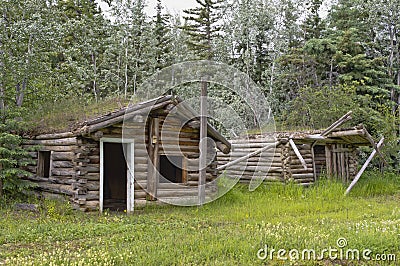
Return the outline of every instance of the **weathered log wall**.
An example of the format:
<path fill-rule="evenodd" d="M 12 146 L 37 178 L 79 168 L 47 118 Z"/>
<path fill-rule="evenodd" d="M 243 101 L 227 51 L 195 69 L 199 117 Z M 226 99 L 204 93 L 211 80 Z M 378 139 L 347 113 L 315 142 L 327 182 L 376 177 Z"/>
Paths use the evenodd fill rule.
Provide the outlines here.
<path fill-rule="evenodd" d="M 262 178 L 266 181 L 270 181 L 274 182 L 279 181 L 284 181 L 285 175 L 282 163 L 283 160 L 280 154 L 283 154 L 284 146 L 282 145 L 278 145 L 275 150 L 271 149 L 263 152 L 258 155 L 241 162 L 224 170 L 223 174 L 228 177 L 240 177 L 242 182 L 249 182 L 253 177 L 258 178 Z M 222 152 L 218 152 L 218 165 L 220 166 L 239 158 L 275 142 L 273 139 L 261 139 L 239 140 L 231 140 L 232 150 L 230 154 L 223 154 Z"/>
<path fill-rule="evenodd" d="M 275 181 L 284 182 L 292 182 L 303 185 L 309 185 L 315 182 L 315 179 L 324 174 L 335 177 L 341 180 L 346 181 L 351 180 L 356 174 L 358 164 L 356 147 L 346 144 L 321 143 L 315 146 L 312 151 L 312 143 L 299 139 L 294 139 L 295 144 L 305 163 L 304 166 L 289 143 L 288 139 L 281 139 L 281 144 L 277 146 L 275 150 L 269 150 L 259 155 L 239 163 L 226 169 L 224 174 L 228 177 L 240 177 L 241 182 L 248 182 L 254 177 L 261 177 L 267 182 Z M 254 138 L 256 139 L 238 140 L 232 140 L 232 150 L 230 154 L 226 155 L 218 151 L 218 162 L 220 166 L 246 155 L 256 150 L 271 144 L 274 140 L 262 138 Z"/>
<path fill-rule="evenodd" d="M 135 139 L 134 150 L 135 203 L 144 203 L 149 197 L 147 192 L 149 173 L 149 160 L 148 151 L 153 141 L 149 134 L 149 122 L 139 115 L 134 117 L 124 124 L 120 123 L 103 128 L 84 136 L 75 136 L 71 133 L 53 134 L 42 135 L 25 141 L 25 146 L 33 146 L 40 145 L 40 150 L 51 151 L 51 173 L 49 178 L 37 176 L 37 170 L 38 152 L 31 152 L 31 156 L 37 161 L 32 165 L 28 166 L 27 170 L 34 174 L 30 179 L 38 184 L 41 190 L 49 193 L 65 195 L 70 199 L 76 209 L 86 210 L 97 210 L 99 206 L 100 174 L 100 138 L 125 138 L 131 138 Z M 157 184 L 157 198 L 178 199 L 184 197 L 194 197 L 197 192 L 198 176 L 199 136 L 199 129 L 188 124 L 183 126 L 180 118 L 175 115 L 168 115 L 167 110 L 158 110 L 153 116 L 158 117 L 160 121 L 159 126 L 159 146 L 158 155 L 184 155 L 183 166 L 188 170 L 184 172 L 184 182 L 178 187 L 174 184 L 162 183 Z M 215 149 L 210 154 L 210 161 L 212 161 L 207 170 L 207 181 L 213 181 L 216 177 L 215 169 L 217 166 Z M 216 185 L 211 185 L 206 187 L 208 195 L 216 192 Z"/>

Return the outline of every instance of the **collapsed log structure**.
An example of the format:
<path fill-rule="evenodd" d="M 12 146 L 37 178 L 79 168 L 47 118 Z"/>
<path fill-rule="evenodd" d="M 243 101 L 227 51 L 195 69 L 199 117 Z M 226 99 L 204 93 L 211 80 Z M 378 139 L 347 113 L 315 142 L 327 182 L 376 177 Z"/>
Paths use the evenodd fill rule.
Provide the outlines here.
<path fill-rule="evenodd" d="M 252 135 L 242 138 L 231 140 L 232 150 L 229 154 L 218 153 L 218 160 L 219 165 L 217 169 L 224 171 L 227 177 L 240 177 L 242 182 L 248 182 L 254 178 L 260 178 L 267 182 L 292 182 L 303 185 L 309 185 L 314 183 L 320 176 L 324 174 L 328 176 L 335 177 L 345 182 L 353 180 L 357 173 L 358 169 L 358 147 L 363 146 L 367 146 L 376 147 L 376 143 L 364 127 L 361 125 L 357 127 L 346 129 L 337 129 L 338 126 L 349 120 L 350 113 L 348 113 L 329 128 L 323 131 L 305 132 L 278 132 L 273 134 L 263 135 Z M 266 149 L 250 157 L 245 155 L 261 150 Z"/>
<path fill-rule="evenodd" d="M 145 203 L 147 201 L 160 200 L 168 202 L 197 200 L 199 176 L 199 122 L 194 111 L 177 97 L 168 95 L 130 106 L 104 116 L 78 124 L 71 130 L 67 132 L 30 136 L 25 142 L 25 147 L 40 146 L 39 151 L 30 153 L 36 162 L 26 168 L 33 174 L 29 179 L 37 183 L 41 191 L 53 194 L 67 195 L 75 208 L 86 211 L 108 209 L 133 211 L 133 204 Z M 215 147 L 210 147 L 207 151 L 208 166 L 206 170 L 206 196 L 211 197 L 216 194 L 216 190 L 217 164 Z M 215 141 L 215 146 L 223 153 L 230 152 L 230 143 L 216 130 L 208 124 L 207 135 Z"/>

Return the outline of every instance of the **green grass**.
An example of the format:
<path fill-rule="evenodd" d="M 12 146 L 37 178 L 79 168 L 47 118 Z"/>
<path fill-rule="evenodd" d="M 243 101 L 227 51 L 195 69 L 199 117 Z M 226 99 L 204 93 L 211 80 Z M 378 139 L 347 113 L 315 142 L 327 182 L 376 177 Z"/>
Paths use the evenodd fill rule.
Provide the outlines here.
<path fill-rule="evenodd" d="M 67 131 L 77 123 L 86 121 L 97 117 L 120 109 L 126 106 L 130 103 L 130 98 L 126 99 L 122 97 L 117 96 L 104 99 L 97 102 L 93 99 L 79 98 L 70 98 L 62 99 L 51 104 L 43 105 L 32 113 L 27 115 L 26 119 L 29 125 L 30 131 L 36 134 Z M 134 100 L 135 103 L 138 100 Z"/>
<path fill-rule="evenodd" d="M 271 248 L 292 250 L 315 249 L 320 252 L 323 248 L 337 247 L 337 240 L 342 237 L 347 238 L 347 248 L 363 250 L 370 249 L 375 254 L 395 254 L 398 260 L 393 265 L 400 263 L 400 203 L 399 176 L 388 174 L 383 178 L 376 173 L 370 173 L 366 179 L 359 182 L 348 197 L 342 196 L 347 186 L 328 180 L 321 180 L 315 187 L 305 188 L 293 185 L 286 186 L 269 184 L 263 185 L 254 192 L 249 192 L 247 186 L 239 185 L 222 198 L 202 207 L 149 206 L 136 211 L 135 215 L 130 216 L 105 213 L 101 215 L 80 213 L 70 210 L 69 205 L 48 201 L 42 203 L 40 213 L 15 212 L 11 209 L 0 209 L 0 264 L 5 263 L 9 265 L 388 265 L 388 262 L 334 260 L 304 261 L 261 260 L 257 259 L 257 251 L 267 245 Z M 388 185 L 393 189 L 385 189 Z"/>

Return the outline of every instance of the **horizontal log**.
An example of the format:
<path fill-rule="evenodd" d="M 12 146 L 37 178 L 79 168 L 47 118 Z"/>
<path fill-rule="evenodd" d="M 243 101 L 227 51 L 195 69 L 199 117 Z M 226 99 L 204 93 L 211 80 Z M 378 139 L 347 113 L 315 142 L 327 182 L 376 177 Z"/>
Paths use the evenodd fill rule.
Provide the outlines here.
<path fill-rule="evenodd" d="M 62 194 L 66 195 L 71 196 L 75 195 L 75 193 L 72 189 L 70 185 L 55 184 L 45 183 L 38 183 L 38 186 L 40 190 L 44 191 L 58 194 Z"/>
<path fill-rule="evenodd" d="M 246 166 L 236 165 L 225 169 L 227 170 L 242 171 L 261 172 L 266 172 L 264 173 L 271 172 L 281 172 L 283 171 L 282 167 L 269 167 L 261 166 L 263 167 L 253 166 Z"/>
<path fill-rule="evenodd" d="M 199 175 L 198 173 L 196 174 L 188 174 L 187 177 L 188 181 L 197 181 L 199 179 Z M 208 173 L 207 173 L 206 177 L 206 181 L 211 181 L 215 178 L 214 177 L 212 174 Z"/>
<path fill-rule="evenodd" d="M 299 184 L 303 184 L 312 185 L 314 183 L 314 179 L 312 178 L 307 178 L 303 179 L 297 179 L 293 180 L 294 183 Z"/>
<path fill-rule="evenodd" d="M 261 142 L 253 143 L 255 142 L 241 143 L 232 143 L 232 149 L 233 151 L 238 150 L 258 149 L 270 144 L 272 144 L 276 141 L 271 141 L 273 142 Z M 277 146 L 276 148 L 277 150 L 281 150 L 282 148 L 281 146 Z"/>
<path fill-rule="evenodd" d="M 73 138 L 56 139 L 42 140 L 24 140 L 24 144 L 36 145 L 45 146 L 66 146 L 75 145 L 78 143 L 76 137 L 71 137 Z"/>
<path fill-rule="evenodd" d="M 52 165 L 53 169 L 56 168 L 72 168 L 74 167 L 74 163 L 70 161 L 53 161 Z"/>
<path fill-rule="evenodd" d="M 293 174 L 302 174 L 307 173 L 311 174 L 313 173 L 313 169 L 309 167 L 308 167 L 306 171 L 303 167 L 302 169 L 300 166 L 296 169 L 290 169 L 290 172 Z"/>
<path fill-rule="evenodd" d="M 51 157 L 53 161 L 73 161 L 71 160 L 75 159 L 75 153 L 73 152 L 52 152 L 52 153 Z"/>
<path fill-rule="evenodd" d="M 142 173 L 138 172 L 140 173 L 136 172 L 134 173 L 134 177 L 136 181 L 147 181 L 148 176 L 147 171 L 145 172 L 140 172 Z"/>
<path fill-rule="evenodd" d="M 80 166 L 75 167 L 76 170 L 80 172 L 80 174 L 92 173 L 96 173 L 100 172 L 100 166 L 95 164 L 96 165 L 92 165 Z"/>
<path fill-rule="evenodd" d="M 86 184 L 85 184 L 81 186 L 85 188 L 89 191 L 99 191 L 100 187 L 100 182 L 98 181 L 91 181 Z"/>
<path fill-rule="evenodd" d="M 73 176 L 69 176 L 65 175 L 67 176 L 52 176 L 48 178 L 48 182 L 56 184 L 72 185 L 73 183 L 77 182 L 77 178 Z"/>
<path fill-rule="evenodd" d="M 294 169 L 303 168 L 303 170 L 304 170 L 303 166 L 299 163 L 301 162 L 292 162 L 294 161 L 290 162 L 291 163 L 286 165 L 291 169 Z M 307 168 L 311 168 L 312 170 L 313 166 L 312 162 L 308 162 L 307 164 Z"/>
<path fill-rule="evenodd" d="M 198 190 L 197 188 L 187 187 L 188 188 L 180 189 L 158 189 L 157 194 L 157 198 L 162 198 L 166 197 L 171 198 L 178 198 L 190 196 L 197 196 L 198 194 Z M 134 194 L 135 199 L 141 199 L 146 198 L 147 194 L 146 192 L 142 191 L 135 191 Z M 206 194 L 210 194 L 213 193 L 213 189 L 206 189 Z"/>
<path fill-rule="evenodd" d="M 220 172 L 223 173 L 229 176 L 229 175 L 242 176 L 276 176 L 283 176 L 283 174 L 281 173 L 276 172 L 276 173 L 273 172 L 263 173 L 260 175 L 260 173 L 256 173 L 251 171 L 244 171 L 228 170 L 224 172 Z"/>
<path fill-rule="evenodd" d="M 292 177 L 296 179 L 305 178 L 313 178 L 314 176 L 314 174 L 312 173 L 306 173 L 304 174 L 292 174 Z"/>
<path fill-rule="evenodd" d="M 51 172 L 52 176 L 74 176 L 76 175 L 76 171 L 72 168 L 55 168 L 54 170 L 53 168 Z"/>
<path fill-rule="evenodd" d="M 272 176 L 268 175 L 268 176 L 263 177 L 263 182 L 283 182 L 283 177 L 276 176 Z M 239 182 L 242 183 L 248 183 L 249 181 L 253 179 L 254 178 L 243 176 L 240 180 Z"/>
<path fill-rule="evenodd" d="M 233 146 L 239 145 L 243 144 L 246 145 L 250 143 L 250 144 L 254 144 L 258 143 L 267 144 L 263 146 L 265 146 L 269 144 L 272 144 L 276 142 L 276 139 L 274 138 L 267 139 L 261 138 L 259 139 L 244 139 L 234 140 L 236 139 L 230 140 L 230 141 Z"/>
<path fill-rule="evenodd" d="M 244 152 L 246 151 L 236 151 L 224 156 L 218 153 L 218 156 L 222 158 L 226 157 L 230 158 L 229 157 L 233 158 L 236 157 L 242 157 L 254 152 L 255 151 Z M 267 151 L 265 151 L 254 156 L 251 156 L 255 158 L 266 157 L 280 157 L 280 153 L 276 153 L 271 150 Z"/>
<path fill-rule="evenodd" d="M 70 132 L 65 132 L 61 133 L 46 134 L 35 136 L 34 139 L 40 140 L 57 139 L 61 139 L 73 137 L 75 136 L 74 133 Z"/>
<path fill-rule="evenodd" d="M 98 173 L 86 173 L 88 174 L 84 175 L 84 179 L 85 178 L 89 181 L 99 181 L 100 179 L 100 174 Z"/>
<path fill-rule="evenodd" d="M 133 119 L 135 116 L 148 113 L 152 110 L 159 109 L 157 108 L 161 108 L 165 105 L 165 101 L 160 103 L 156 103 L 153 105 L 146 106 L 142 105 L 138 105 L 134 107 L 133 107 L 126 113 L 121 114 L 118 116 L 113 115 L 113 116 L 103 120 L 102 121 L 98 120 L 94 123 L 83 129 L 83 134 L 89 134 L 117 123 L 120 123 L 121 121 Z"/>
<path fill-rule="evenodd" d="M 258 164 L 266 164 L 277 163 L 281 164 L 282 162 L 281 158 L 277 157 L 271 158 L 253 158 L 255 157 L 248 159 L 245 161 L 242 162 L 244 163 L 251 164 L 249 163 Z M 218 156 L 217 160 L 220 164 L 229 162 L 234 160 L 236 158 L 219 158 Z M 239 158 L 241 157 L 236 157 Z"/>

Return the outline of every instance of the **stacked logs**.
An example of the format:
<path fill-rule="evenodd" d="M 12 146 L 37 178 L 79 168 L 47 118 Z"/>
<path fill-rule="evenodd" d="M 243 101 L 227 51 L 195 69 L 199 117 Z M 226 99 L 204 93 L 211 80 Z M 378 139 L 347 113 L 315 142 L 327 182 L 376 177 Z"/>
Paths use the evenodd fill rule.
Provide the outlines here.
<path fill-rule="evenodd" d="M 275 149 L 269 149 L 255 156 L 231 166 L 226 169 L 223 173 L 226 177 L 235 178 L 240 178 L 241 182 L 248 182 L 254 178 L 262 179 L 269 182 L 284 181 L 284 171 L 283 171 L 281 155 L 282 151 L 282 145 L 278 145 Z M 232 140 L 231 145 L 232 145 L 232 149 L 231 153 L 227 155 L 219 151 L 217 157 L 218 165 L 221 166 L 251 153 L 275 142 L 275 139 L 266 139 L 258 138 L 260 139 L 236 140 Z"/>

